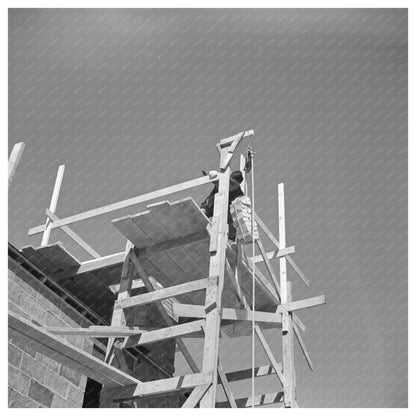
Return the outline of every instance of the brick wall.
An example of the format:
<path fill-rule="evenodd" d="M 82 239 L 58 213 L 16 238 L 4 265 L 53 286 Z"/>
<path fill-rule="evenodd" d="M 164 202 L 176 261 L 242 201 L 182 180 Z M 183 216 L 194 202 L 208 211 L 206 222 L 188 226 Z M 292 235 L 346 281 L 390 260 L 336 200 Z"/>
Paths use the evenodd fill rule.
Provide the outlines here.
<path fill-rule="evenodd" d="M 34 407 L 82 407 L 87 377 L 33 350 L 9 337 L 8 348 L 9 365 L 8 370 L 8 405 L 13 408 Z M 14 260 L 9 257 L 8 289 L 9 293 L 9 310 L 13 311 L 26 319 L 45 326 L 61 327 L 66 326 L 75 327 L 92 325 L 89 321 L 68 305 L 57 295 L 33 276 Z M 93 348 L 92 342 L 86 338 L 76 337 L 64 337 L 68 342 L 91 353 Z"/>

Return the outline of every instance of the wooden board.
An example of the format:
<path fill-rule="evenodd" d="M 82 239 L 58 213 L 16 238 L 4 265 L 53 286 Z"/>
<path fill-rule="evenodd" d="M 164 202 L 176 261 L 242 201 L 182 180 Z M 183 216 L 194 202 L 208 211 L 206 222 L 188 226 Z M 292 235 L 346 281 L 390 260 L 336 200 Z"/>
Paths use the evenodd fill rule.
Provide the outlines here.
<path fill-rule="evenodd" d="M 24 247 L 21 251 L 32 261 L 42 269 L 45 273 L 50 274 L 57 273 L 69 269 L 80 266 L 81 263 L 71 254 L 67 251 L 61 242 L 57 242 L 56 244 L 48 245 L 43 247 L 35 248 L 31 246 Z"/>
<path fill-rule="evenodd" d="M 146 211 L 133 215 L 129 215 L 112 221 L 115 227 L 138 248 L 144 248 L 174 238 L 182 237 L 203 231 L 209 226 L 209 221 L 192 198 L 187 198 L 170 203 L 166 201 L 150 205 Z M 148 256 L 144 255 L 141 261 L 145 270 L 165 287 L 171 286 L 207 277 L 209 266 L 209 236 L 205 239 L 183 247 L 170 249 L 163 252 L 155 253 Z M 232 283 L 226 278 L 223 294 L 223 306 L 233 308 L 238 301 Z M 273 304 L 262 288 L 257 284 L 256 293 L 256 309 L 268 311 Z M 251 273 L 247 268 L 243 268 L 241 277 L 242 289 L 251 305 Z M 203 305 L 204 300 L 204 293 L 194 293 L 188 295 L 193 304 Z M 235 261 L 235 254 L 232 249 L 227 248 L 227 257 L 232 265 Z M 179 301 L 186 303 L 185 298 L 178 297 Z M 233 324 L 232 334 L 235 329 Z"/>
<path fill-rule="evenodd" d="M 47 332 L 46 330 L 19 316 L 10 310 L 8 322 L 10 336 L 16 340 L 24 342 L 34 350 L 39 352 L 53 359 L 61 362 L 73 369 L 82 373 L 110 387 L 133 385 L 137 385 L 140 381 L 105 363 L 95 357 L 76 347 L 64 340 Z"/>

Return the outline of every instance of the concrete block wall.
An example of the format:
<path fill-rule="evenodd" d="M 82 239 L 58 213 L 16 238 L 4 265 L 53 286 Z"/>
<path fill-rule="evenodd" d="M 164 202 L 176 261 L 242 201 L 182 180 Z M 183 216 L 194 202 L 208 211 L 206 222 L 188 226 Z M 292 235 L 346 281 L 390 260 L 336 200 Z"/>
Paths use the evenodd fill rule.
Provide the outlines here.
<path fill-rule="evenodd" d="M 87 377 L 75 371 L 60 363 L 32 350 L 28 346 L 16 341 L 9 337 L 8 348 L 9 365 L 8 370 L 8 404 L 10 408 L 37 407 L 82 407 Z M 88 326 L 92 323 L 67 304 L 57 295 L 38 280 L 13 259 L 9 258 L 8 289 L 10 310 L 35 323 L 45 326 L 59 326 L 82 327 Z M 86 338 L 76 337 L 64 337 L 68 342 L 92 354 L 93 346 L 91 341 Z"/>

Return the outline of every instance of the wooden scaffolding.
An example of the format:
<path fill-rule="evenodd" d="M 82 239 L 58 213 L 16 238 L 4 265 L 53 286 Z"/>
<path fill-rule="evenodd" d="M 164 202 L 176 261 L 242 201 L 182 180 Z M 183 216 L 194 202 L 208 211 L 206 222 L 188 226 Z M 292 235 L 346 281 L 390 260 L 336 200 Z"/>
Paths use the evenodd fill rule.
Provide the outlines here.
<path fill-rule="evenodd" d="M 324 295 L 301 300 L 292 300 L 292 287 L 287 275 L 287 263 L 308 287 L 309 282 L 291 256 L 296 248 L 286 246 L 284 184 L 278 184 L 278 210 L 279 240 L 275 237 L 257 214 L 253 213 L 257 225 L 275 248 L 267 253 L 259 234 L 250 245 L 258 249 L 259 255 L 247 256 L 240 239 L 232 247 L 229 242 L 227 221 L 229 201 L 230 163 L 239 145 L 254 134 L 251 129 L 222 140 L 216 145 L 220 158 L 219 169 L 215 177 L 206 176 L 89 211 L 63 218 L 56 216 L 56 209 L 65 166 L 59 167 L 50 205 L 46 212 L 46 224 L 29 229 L 28 235 L 43 234 L 40 248 L 26 247 L 21 251 L 45 272 L 59 278 L 97 274 L 102 270 L 111 271 L 112 278 L 106 284 L 114 284 L 118 278 L 118 294 L 113 311 L 110 325 L 98 325 L 87 328 L 60 328 L 40 327 L 9 311 L 9 335 L 30 344 L 32 348 L 94 379 L 108 387 L 111 399 L 116 402 L 129 401 L 148 396 L 187 389 L 190 393 L 182 407 L 249 407 L 281 402 L 284 407 L 297 407 L 294 345 L 297 341 L 311 371 L 313 366 L 301 334 L 305 328 L 296 311 L 326 303 Z M 208 183 L 219 181 L 212 220 L 208 219 L 191 198 L 170 203 L 166 201 L 147 206 L 146 211 L 112 220 L 113 224 L 127 239 L 126 248 L 121 252 L 103 257 L 70 228 L 71 224 Z M 116 356 L 122 363 L 121 351 L 173 338 L 192 371 L 186 375 L 147 382 L 143 382 L 112 365 Z M 248 335 L 256 336 L 269 360 L 269 365 L 225 373 L 220 357 L 219 344 L 221 333 L 233 337 Z M 230 382 L 274 374 L 279 387 L 274 394 L 263 394 L 241 399 L 234 397 Z M 167 326 L 158 329 L 126 326 L 125 317 L 126 310 L 151 303 L 155 304 Z M 79 349 L 62 339 L 62 335 L 80 336 L 93 338 L 108 338 L 105 359 L 101 360 Z M 80 262 L 68 253 L 61 244 L 49 245 L 50 232 L 58 227 L 91 256 L 92 260 Z M 201 364 L 195 361 L 183 340 L 187 336 L 199 336 L 204 338 L 203 359 Z M 263 333 L 264 329 L 271 329 L 282 337 L 282 361 L 278 362 Z M 9 185 L 22 150 L 20 144 L 9 161 Z M 148 293 L 131 296 L 132 286 L 138 278 L 145 287 Z M 217 385 L 222 385 L 227 402 L 217 402 Z M 279 258 L 279 276 L 275 273 L 270 260 Z M 267 276 L 256 267 L 256 263 L 263 263 L 267 272 Z M 245 157 L 240 155 L 240 168 L 244 173 Z M 245 174 L 242 186 L 247 190 Z"/>

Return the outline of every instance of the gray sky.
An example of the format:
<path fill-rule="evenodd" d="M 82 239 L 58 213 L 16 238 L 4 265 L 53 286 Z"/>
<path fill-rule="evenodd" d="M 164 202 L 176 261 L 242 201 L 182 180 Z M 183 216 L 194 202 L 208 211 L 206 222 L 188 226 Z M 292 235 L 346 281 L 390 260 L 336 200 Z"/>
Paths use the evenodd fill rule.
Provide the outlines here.
<path fill-rule="evenodd" d="M 317 370 L 311 374 L 297 346 L 295 352 L 299 404 L 303 407 L 407 407 L 407 75 L 407 9 L 334 9 L 168 10 L 134 9 L 34 10 L 28 9 L 9 12 L 9 152 L 14 144 L 24 140 L 26 148 L 9 193 L 9 240 L 18 247 L 40 244 L 40 236 L 27 237 L 28 228 L 43 223 L 59 163 L 67 165 L 56 215 L 63 217 L 198 177 L 201 169 L 214 169 L 218 166 L 216 142 L 245 129 L 255 130 L 256 211 L 277 234 L 277 183 L 285 182 L 286 200 L 287 242 L 296 246 L 295 260 L 311 281 L 311 288 L 305 288 L 290 269 L 295 300 L 326 293 L 328 305 L 298 313 L 307 326 L 304 338 Z M 103 256 L 123 249 L 124 242 L 109 220 L 144 209 L 140 206 L 72 226 Z M 251 363 L 250 337 L 223 341 L 224 367 L 228 371 Z M 51 241 L 62 241 L 81 261 L 88 258 L 59 231 L 53 231 Z M 257 381 L 257 393 L 278 391 L 278 381 L 272 377 Z M 250 382 L 232 385 L 238 398 L 250 392 Z M 279 337 L 271 330 L 265 334 L 280 358 Z M 187 192 L 199 203 L 211 186 Z M 257 364 L 267 362 L 258 345 Z M 187 369 L 179 356 L 177 372 Z M 199 355 L 199 344 L 193 341 L 189 346 Z"/>

